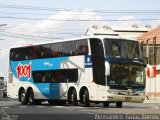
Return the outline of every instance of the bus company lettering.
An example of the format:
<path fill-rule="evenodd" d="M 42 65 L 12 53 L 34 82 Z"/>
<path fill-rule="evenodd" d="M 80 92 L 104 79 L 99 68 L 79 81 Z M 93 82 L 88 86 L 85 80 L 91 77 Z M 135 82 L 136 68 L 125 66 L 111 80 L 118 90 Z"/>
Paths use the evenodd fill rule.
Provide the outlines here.
<path fill-rule="evenodd" d="M 16 66 L 17 75 L 18 79 L 23 76 L 26 77 L 27 75 L 28 79 L 28 81 L 31 77 L 31 64 L 30 62 L 27 66 L 27 64 L 23 65 L 24 64 L 18 64 L 17 68 Z"/>

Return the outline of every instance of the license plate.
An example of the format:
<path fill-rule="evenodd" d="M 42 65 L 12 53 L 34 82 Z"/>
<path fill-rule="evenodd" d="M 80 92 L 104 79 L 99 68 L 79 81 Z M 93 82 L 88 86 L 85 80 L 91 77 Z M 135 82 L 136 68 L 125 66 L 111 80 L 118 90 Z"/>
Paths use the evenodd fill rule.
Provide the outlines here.
<path fill-rule="evenodd" d="M 127 101 L 131 101 L 131 97 L 125 97 L 126 102 Z"/>

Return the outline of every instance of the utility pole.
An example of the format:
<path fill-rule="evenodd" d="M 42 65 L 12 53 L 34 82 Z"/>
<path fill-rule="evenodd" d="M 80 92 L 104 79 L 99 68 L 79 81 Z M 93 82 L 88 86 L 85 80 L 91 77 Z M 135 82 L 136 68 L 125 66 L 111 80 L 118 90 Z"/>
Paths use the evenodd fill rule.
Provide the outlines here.
<path fill-rule="evenodd" d="M 156 60 L 157 56 L 156 55 L 157 51 L 156 46 L 156 35 L 153 39 L 153 46 L 154 50 L 153 48 L 154 52 L 153 51 L 154 56 L 153 59 L 154 57 L 154 65 L 158 64 L 156 63 L 157 61 Z"/>
<path fill-rule="evenodd" d="M 147 62 L 148 65 L 150 61 L 149 58 L 149 39 L 147 40 L 146 51 L 146 56 L 148 60 L 148 64 Z"/>

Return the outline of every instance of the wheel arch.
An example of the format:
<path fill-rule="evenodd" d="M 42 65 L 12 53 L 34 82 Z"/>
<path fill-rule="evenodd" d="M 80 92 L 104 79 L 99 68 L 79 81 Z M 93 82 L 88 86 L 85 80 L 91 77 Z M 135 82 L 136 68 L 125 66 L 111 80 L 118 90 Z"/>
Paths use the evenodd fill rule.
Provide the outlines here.
<path fill-rule="evenodd" d="M 27 94 L 30 90 L 34 90 L 33 89 L 32 87 L 28 87 L 27 90 Z"/>
<path fill-rule="evenodd" d="M 32 89 L 33 92 L 33 88 L 32 87 L 28 87 L 26 91 L 26 92 L 27 97 L 29 93 Z"/>

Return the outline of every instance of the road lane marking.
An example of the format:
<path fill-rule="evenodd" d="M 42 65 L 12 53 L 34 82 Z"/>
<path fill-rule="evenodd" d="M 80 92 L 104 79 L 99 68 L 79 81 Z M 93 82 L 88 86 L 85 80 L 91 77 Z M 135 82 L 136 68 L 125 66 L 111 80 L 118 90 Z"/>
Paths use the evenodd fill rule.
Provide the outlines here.
<path fill-rule="evenodd" d="M 28 108 L 28 106 L 19 106 L 19 108 Z"/>
<path fill-rule="evenodd" d="M 72 108 L 65 108 L 68 110 L 75 110 Z"/>
<path fill-rule="evenodd" d="M 9 107 L 2 107 L 2 109 L 9 109 Z"/>
<path fill-rule="evenodd" d="M 37 106 L 35 107 L 41 108 L 45 108 L 47 106 Z"/>
<path fill-rule="evenodd" d="M 66 106 L 51 106 L 54 108 L 66 108 Z"/>

